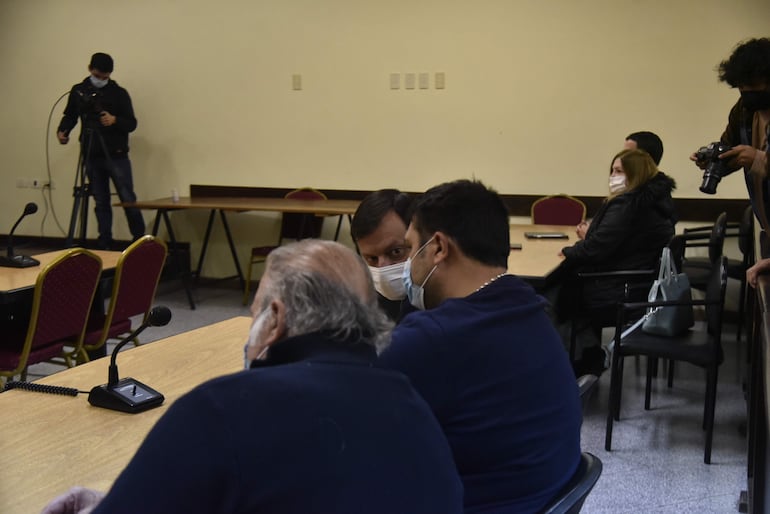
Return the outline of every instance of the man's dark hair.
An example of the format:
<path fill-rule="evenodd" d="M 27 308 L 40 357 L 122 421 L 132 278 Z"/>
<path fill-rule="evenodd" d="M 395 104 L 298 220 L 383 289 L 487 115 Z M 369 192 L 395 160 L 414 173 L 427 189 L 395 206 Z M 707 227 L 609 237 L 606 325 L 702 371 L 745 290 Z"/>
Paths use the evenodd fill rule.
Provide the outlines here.
<path fill-rule="evenodd" d="M 388 212 L 393 211 L 401 218 L 405 226 L 409 226 L 410 218 L 410 210 L 414 200 L 413 196 L 395 189 L 383 189 L 371 193 L 364 198 L 355 212 L 351 225 L 351 237 L 355 241 L 368 236 L 376 231 L 385 216 Z"/>
<path fill-rule="evenodd" d="M 92 55 L 90 63 L 88 68 L 94 68 L 101 72 L 106 73 L 112 73 L 114 64 L 112 57 L 108 54 L 99 52 Z"/>
<path fill-rule="evenodd" d="M 510 250 L 510 238 L 509 213 L 500 196 L 494 191 L 478 181 L 458 180 L 433 187 L 418 199 L 414 208 L 412 220 L 413 226 L 420 236 L 422 245 L 436 232 L 441 231 L 453 239 L 465 255 L 487 265 L 506 267 Z"/>
<path fill-rule="evenodd" d="M 738 45 L 728 59 L 721 62 L 718 67 L 719 80 L 726 83 L 732 87 L 752 86 L 762 82 L 770 82 L 770 38 L 758 38 L 746 41 Z"/>
<path fill-rule="evenodd" d="M 631 140 L 636 142 L 638 149 L 645 151 L 651 156 L 656 165 L 659 165 L 661 159 L 663 154 L 663 143 L 659 136 L 652 132 L 646 131 L 641 131 L 639 132 L 635 132 L 627 136 L 625 140 Z"/>

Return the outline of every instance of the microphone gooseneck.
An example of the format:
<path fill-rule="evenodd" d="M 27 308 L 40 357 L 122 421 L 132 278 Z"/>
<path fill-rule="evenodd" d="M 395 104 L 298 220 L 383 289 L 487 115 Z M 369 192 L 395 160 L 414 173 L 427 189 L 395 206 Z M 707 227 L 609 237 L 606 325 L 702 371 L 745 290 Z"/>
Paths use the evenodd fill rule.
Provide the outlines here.
<path fill-rule="evenodd" d="M 146 318 L 138 328 L 127 336 L 121 342 L 116 345 L 112 352 L 108 373 L 108 386 L 111 387 L 116 385 L 119 381 L 118 369 L 116 363 L 117 354 L 123 346 L 135 338 L 148 327 L 153 326 L 164 326 L 168 324 L 172 316 L 170 309 L 164 306 L 158 306 L 151 309 Z"/>
<path fill-rule="evenodd" d="M 7 257 L 10 259 L 14 257 L 13 244 L 13 235 L 16 229 L 25 216 L 37 212 L 38 208 L 37 204 L 33 202 L 28 202 L 25 206 L 24 210 L 22 214 L 15 223 L 12 228 L 8 235 L 7 252 Z"/>

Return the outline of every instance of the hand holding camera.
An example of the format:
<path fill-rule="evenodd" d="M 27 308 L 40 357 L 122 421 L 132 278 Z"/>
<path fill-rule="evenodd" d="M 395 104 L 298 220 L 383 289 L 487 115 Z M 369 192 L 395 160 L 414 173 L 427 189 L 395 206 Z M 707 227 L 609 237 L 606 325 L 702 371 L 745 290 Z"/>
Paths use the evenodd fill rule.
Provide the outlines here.
<path fill-rule="evenodd" d="M 108 127 L 116 123 L 116 117 L 110 113 L 106 111 L 100 111 L 100 122 L 104 127 Z"/>
<path fill-rule="evenodd" d="M 695 161 L 699 168 L 704 169 L 703 179 L 700 187 L 700 191 L 707 194 L 715 194 L 717 186 L 722 177 L 730 173 L 731 169 L 728 163 L 730 157 L 726 154 L 734 149 L 728 145 L 718 141 L 713 142 L 706 146 L 702 147 L 691 156 L 691 160 Z"/>

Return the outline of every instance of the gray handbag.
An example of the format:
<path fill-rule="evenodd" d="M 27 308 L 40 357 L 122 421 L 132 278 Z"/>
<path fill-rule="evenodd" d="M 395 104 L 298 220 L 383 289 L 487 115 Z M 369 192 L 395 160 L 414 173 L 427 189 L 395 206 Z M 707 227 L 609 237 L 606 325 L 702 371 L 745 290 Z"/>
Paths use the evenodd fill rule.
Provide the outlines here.
<path fill-rule="evenodd" d="M 689 280 L 685 273 L 678 273 L 671 255 L 670 249 L 667 247 L 662 250 L 659 274 L 648 293 L 648 301 L 674 301 L 691 302 L 692 298 Z M 642 325 L 642 330 L 647 333 L 664 336 L 676 336 L 685 332 L 694 325 L 693 309 L 691 305 L 683 305 L 679 306 L 657 307 L 648 309 Z"/>

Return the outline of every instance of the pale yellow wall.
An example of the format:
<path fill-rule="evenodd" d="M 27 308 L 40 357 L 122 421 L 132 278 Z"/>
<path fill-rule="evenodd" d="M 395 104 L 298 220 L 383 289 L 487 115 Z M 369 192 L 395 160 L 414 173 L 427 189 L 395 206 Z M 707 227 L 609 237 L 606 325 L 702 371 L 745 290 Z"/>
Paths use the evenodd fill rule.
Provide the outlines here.
<path fill-rule="evenodd" d="M 628 132 L 646 129 L 660 133 L 667 148 L 661 166 L 679 181 L 678 197 L 699 197 L 700 174 L 686 158 L 694 149 L 719 137 L 737 93 L 717 81 L 714 68 L 741 39 L 767 35 L 770 5 L 767 0 L 696 1 L 646 0 L 393 0 L 389 1 L 343 0 L 184 1 L 0 0 L 0 164 L 0 227 L 11 226 L 27 201 L 43 203 L 39 191 L 15 188 L 17 178 L 46 178 L 45 139 L 48 114 L 56 98 L 85 76 L 89 55 L 95 51 L 112 53 L 116 63 L 113 77 L 131 93 L 140 125 L 131 138 L 136 190 L 140 198 L 168 196 L 173 187 L 185 193 L 190 183 L 289 187 L 312 185 L 321 188 L 375 189 L 388 186 L 417 191 L 449 179 L 476 176 L 505 193 L 540 194 L 562 192 L 589 195 L 605 195 L 608 162 Z M 72 204 L 71 190 L 77 158 L 77 145 L 61 146 L 49 137 L 55 212 L 66 229 Z M 253 243 L 271 242 L 275 216 L 232 216 L 241 254 Z M 390 73 L 431 73 L 429 90 L 389 90 Z M 203 214 L 178 217 L 180 237 L 197 243 L 204 219 Z M 229 273 L 224 240 L 217 236 L 206 275 Z M 720 183 L 718 198 L 745 198 L 739 175 Z M 19 233 L 40 234 L 41 212 L 22 224 Z M 115 237 L 129 237 L 124 216 L 116 212 Z M 61 235 L 49 214 L 42 229 L 44 235 Z M 433 73 L 446 73 L 446 90 L 434 89 Z M 291 74 L 302 74 L 303 91 L 291 91 Z M 54 128 L 64 106 L 60 102 L 54 114 Z"/>

